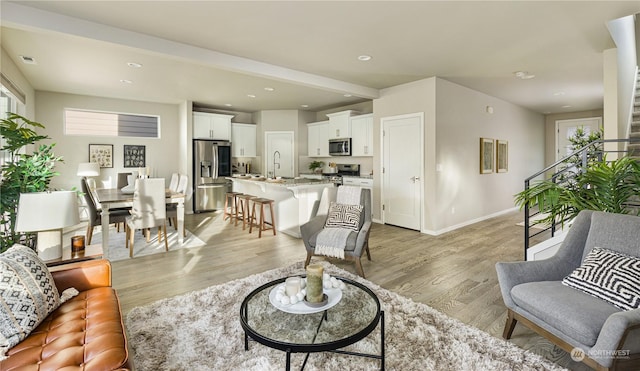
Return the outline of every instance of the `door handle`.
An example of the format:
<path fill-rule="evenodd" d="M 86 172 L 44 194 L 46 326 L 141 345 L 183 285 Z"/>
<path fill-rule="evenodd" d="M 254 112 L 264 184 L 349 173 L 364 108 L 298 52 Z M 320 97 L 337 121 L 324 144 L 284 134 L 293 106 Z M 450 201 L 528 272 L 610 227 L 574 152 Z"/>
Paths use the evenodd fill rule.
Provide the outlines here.
<path fill-rule="evenodd" d="M 420 180 L 420 177 L 416 176 L 415 176 L 411 178 L 410 178 L 413 183 L 414 181 L 414 183 Z"/>

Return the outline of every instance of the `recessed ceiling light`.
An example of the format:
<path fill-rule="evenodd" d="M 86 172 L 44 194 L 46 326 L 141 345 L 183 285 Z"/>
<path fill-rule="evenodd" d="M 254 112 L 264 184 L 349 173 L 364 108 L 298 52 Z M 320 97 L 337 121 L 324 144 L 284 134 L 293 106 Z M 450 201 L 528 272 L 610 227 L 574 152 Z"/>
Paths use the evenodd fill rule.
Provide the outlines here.
<path fill-rule="evenodd" d="M 552 94 L 555 96 L 561 96 L 565 95 L 565 92 L 563 91 L 559 91 Z"/>
<path fill-rule="evenodd" d="M 37 64 L 35 58 L 29 56 L 19 55 L 20 59 L 26 64 Z"/>
<path fill-rule="evenodd" d="M 561 108 L 570 108 L 573 106 L 569 105 L 565 105 L 561 106 Z"/>
<path fill-rule="evenodd" d="M 132 84 L 133 82 L 133 81 L 126 79 L 121 79 L 120 81 L 121 83 Z"/>
<path fill-rule="evenodd" d="M 303 108 L 307 108 L 310 106 L 306 104 L 302 104 L 301 107 Z"/>
<path fill-rule="evenodd" d="M 126 64 L 130 67 L 135 68 L 141 68 L 142 66 L 142 64 L 135 62 L 129 62 Z"/>
<path fill-rule="evenodd" d="M 526 71 L 518 71 L 514 72 L 515 77 L 525 80 L 526 79 L 531 79 L 535 77 L 535 75 L 530 73 Z"/>
<path fill-rule="evenodd" d="M 359 57 L 358 55 L 358 60 L 361 61 L 370 61 L 372 58 L 372 56 L 368 55 L 360 55 Z"/>
<path fill-rule="evenodd" d="M 226 107 L 232 107 L 232 104 L 228 103 L 224 104 Z"/>
<path fill-rule="evenodd" d="M 275 90 L 274 88 L 270 87 L 265 87 L 264 90 L 267 91 L 271 92 Z"/>
<path fill-rule="evenodd" d="M 344 97 L 352 97 L 352 94 L 350 94 L 346 93 L 348 94 L 343 94 Z"/>
<path fill-rule="evenodd" d="M 256 98 L 256 95 L 252 94 L 247 94 L 247 97 L 252 98 Z"/>

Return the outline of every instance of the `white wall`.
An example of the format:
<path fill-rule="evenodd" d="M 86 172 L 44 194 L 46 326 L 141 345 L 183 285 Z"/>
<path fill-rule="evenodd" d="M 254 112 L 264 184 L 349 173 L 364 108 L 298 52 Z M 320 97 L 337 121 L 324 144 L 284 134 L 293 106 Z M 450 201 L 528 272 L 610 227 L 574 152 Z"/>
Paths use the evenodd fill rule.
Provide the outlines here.
<path fill-rule="evenodd" d="M 51 142 L 55 143 L 54 152 L 58 155 L 63 156 L 64 162 L 55 168 L 61 175 L 52 179 L 52 187 L 62 189 L 80 188 L 79 179 L 76 174 L 78 164 L 82 162 L 88 162 L 88 144 L 114 144 L 113 168 L 102 168 L 100 176 L 95 179 L 115 188 L 118 172 L 128 172 L 135 169 L 123 167 L 123 146 L 126 144 L 146 146 L 146 163 L 152 170 L 151 176 L 166 178 L 168 182 L 172 173 L 184 168 L 180 163 L 180 158 L 184 158 L 184 146 L 180 144 L 180 139 L 184 134 L 179 130 L 180 123 L 184 123 L 179 117 L 179 106 L 175 105 L 113 99 L 38 91 L 36 95 L 36 104 L 35 117 L 37 121 L 45 125 L 45 133 L 52 138 Z M 140 114 L 159 115 L 161 125 L 161 138 L 157 139 L 141 138 L 127 138 L 92 136 L 68 136 L 64 134 L 64 108 L 69 108 Z"/>
<path fill-rule="evenodd" d="M 544 121 L 541 115 L 496 98 L 438 78 L 431 78 L 382 90 L 380 99 L 374 100 L 374 141 L 375 145 L 374 168 L 379 168 L 381 162 L 380 151 L 380 118 L 418 112 L 425 112 L 424 137 L 425 154 L 424 183 L 425 206 L 422 229 L 428 233 L 437 234 L 514 209 L 513 195 L 522 189 L 524 178 L 542 168 L 544 163 Z M 509 144 L 509 171 L 505 173 L 479 174 L 479 145 L 480 137 L 507 140 Z M 374 176 L 374 218 L 381 219 L 380 198 L 381 176 Z M 489 115 L 486 111 L 486 106 L 493 106 L 494 113 Z M 442 165 L 442 171 L 436 173 L 436 165 Z"/>
<path fill-rule="evenodd" d="M 435 166 L 436 156 L 436 110 L 435 106 L 436 92 L 436 78 L 425 79 L 381 90 L 380 98 L 373 100 L 374 116 L 374 129 L 373 133 L 374 149 L 373 164 L 374 178 L 373 203 L 374 219 L 381 220 L 382 216 L 381 209 L 381 195 L 382 179 L 380 175 L 382 159 L 381 154 L 381 118 L 420 112 L 424 112 L 424 120 L 425 176 L 424 182 L 425 207 L 423 211 L 424 219 L 422 223 L 424 229 L 430 229 L 439 216 L 434 214 L 431 205 L 434 205 L 436 197 Z"/>
<path fill-rule="evenodd" d="M 438 216 L 432 225 L 433 231 L 442 231 L 515 208 L 512 196 L 523 189 L 523 180 L 544 166 L 544 121 L 542 115 L 499 99 L 438 78 L 436 84 L 436 125 L 437 165 L 442 165 L 442 171 L 435 173 L 437 181 L 437 196 L 435 205 L 431 206 L 431 212 Z M 479 174 L 479 154 L 481 137 L 508 141 L 508 171 L 504 173 Z M 493 115 L 487 112 L 487 106 L 493 107 Z"/>
<path fill-rule="evenodd" d="M 0 68 L 2 73 L 17 87 L 25 94 L 25 112 L 17 112 L 21 115 L 29 119 L 34 120 L 35 118 L 35 92 L 33 88 L 23 75 L 5 50 L 6 49 L 0 47 Z"/>
<path fill-rule="evenodd" d="M 619 138 L 625 138 L 633 106 L 634 86 L 636 78 L 637 62 L 636 44 L 635 35 L 635 17 L 631 15 L 608 22 L 607 26 L 616 45 L 617 51 L 617 93 L 618 121 L 617 125 Z"/>

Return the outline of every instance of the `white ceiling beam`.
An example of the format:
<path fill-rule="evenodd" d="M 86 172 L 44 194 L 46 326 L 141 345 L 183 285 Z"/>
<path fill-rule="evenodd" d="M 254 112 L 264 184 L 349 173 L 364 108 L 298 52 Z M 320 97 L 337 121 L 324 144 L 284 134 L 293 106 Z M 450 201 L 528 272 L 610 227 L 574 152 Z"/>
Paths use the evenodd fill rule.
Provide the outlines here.
<path fill-rule="evenodd" d="M 9 2 L 3 2 L 0 14 L 3 25 L 18 28 L 43 30 L 73 35 L 162 54 L 168 57 L 178 58 L 207 65 L 216 68 L 266 78 L 273 79 L 299 85 L 346 94 L 368 99 L 374 99 L 379 97 L 379 90 L 372 88 L 325 77 L 279 66 L 176 42 L 84 20 Z"/>

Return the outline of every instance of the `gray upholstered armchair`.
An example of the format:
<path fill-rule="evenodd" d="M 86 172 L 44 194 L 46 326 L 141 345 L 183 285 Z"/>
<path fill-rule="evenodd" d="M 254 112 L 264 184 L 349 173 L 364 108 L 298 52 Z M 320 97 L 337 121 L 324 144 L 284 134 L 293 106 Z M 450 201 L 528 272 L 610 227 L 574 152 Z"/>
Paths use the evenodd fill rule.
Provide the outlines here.
<path fill-rule="evenodd" d="M 509 339 L 518 321 L 563 349 L 596 370 L 623 369 L 640 369 L 640 309 L 623 310 L 602 299 L 562 284 L 562 280 L 581 266 L 586 257 L 595 267 L 607 267 L 607 261 L 594 259 L 590 253 L 605 249 L 628 256 L 640 257 L 640 217 L 583 210 L 574 221 L 565 240 L 555 255 L 549 259 L 538 261 L 497 263 L 496 267 L 503 298 L 508 311 L 503 337 Z M 626 265 L 632 272 L 637 271 L 636 278 L 640 277 L 639 265 Z M 593 268 L 589 274 L 594 274 L 595 270 L 604 268 Z M 615 291 L 623 291 L 618 284 Z M 576 351 L 584 351 L 584 358 Z"/>
<path fill-rule="evenodd" d="M 361 262 L 361 256 L 366 251 L 368 260 L 372 260 L 371 259 L 368 243 L 372 220 L 371 215 L 371 197 L 369 189 L 362 188 L 360 195 L 360 203 L 363 207 L 361 215 L 360 227 L 358 231 L 351 232 L 348 236 L 345 251 L 345 259 L 354 261 L 357 272 L 361 277 L 365 277 Z M 307 251 L 307 257 L 305 263 L 305 268 L 310 262 L 311 258 L 315 253 L 316 240 L 319 232 L 324 228 L 327 217 L 327 211 L 331 201 L 336 201 L 336 188 L 325 188 L 321 198 L 314 207 L 311 220 L 300 227 L 301 235 Z"/>

